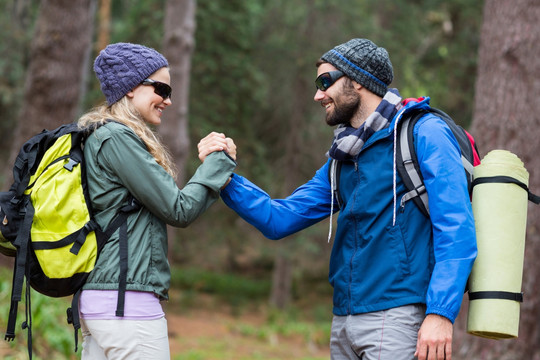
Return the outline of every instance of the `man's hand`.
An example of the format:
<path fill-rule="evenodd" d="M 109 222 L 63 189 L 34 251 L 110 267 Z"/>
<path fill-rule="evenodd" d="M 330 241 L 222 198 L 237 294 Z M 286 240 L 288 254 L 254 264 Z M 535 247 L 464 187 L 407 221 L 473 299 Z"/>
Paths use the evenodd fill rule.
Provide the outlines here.
<path fill-rule="evenodd" d="M 453 325 L 450 320 L 442 316 L 432 314 L 428 314 L 424 320 L 418 333 L 417 347 L 415 354 L 418 358 L 418 360 L 451 360 L 452 350 Z"/>
<path fill-rule="evenodd" d="M 217 151 L 226 151 L 228 155 L 236 161 L 236 146 L 231 138 L 227 138 L 224 134 L 220 133 L 212 132 L 204 138 L 200 140 L 197 146 L 199 152 L 198 156 L 202 163 L 206 157 L 211 153 Z"/>

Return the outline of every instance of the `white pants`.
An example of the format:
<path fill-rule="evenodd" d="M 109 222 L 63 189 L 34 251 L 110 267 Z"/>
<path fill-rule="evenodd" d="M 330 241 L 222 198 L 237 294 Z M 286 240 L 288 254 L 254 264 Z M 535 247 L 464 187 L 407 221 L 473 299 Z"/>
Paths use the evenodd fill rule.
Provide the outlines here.
<path fill-rule="evenodd" d="M 89 320 L 81 319 L 81 331 L 83 336 L 82 351 L 82 360 L 140 360 L 146 360 L 150 359 L 157 360 L 170 360 L 170 354 L 168 336 L 167 323 L 165 317 L 155 320 Z"/>

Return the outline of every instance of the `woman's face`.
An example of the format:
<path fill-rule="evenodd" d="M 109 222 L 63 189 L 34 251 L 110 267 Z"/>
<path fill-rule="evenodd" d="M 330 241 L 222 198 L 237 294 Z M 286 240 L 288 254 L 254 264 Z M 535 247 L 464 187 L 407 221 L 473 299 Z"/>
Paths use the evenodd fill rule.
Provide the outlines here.
<path fill-rule="evenodd" d="M 168 106 L 172 104 L 170 97 L 164 98 L 156 93 L 155 87 L 150 84 L 146 85 L 140 84 L 131 91 L 126 94 L 134 106 L 143 118 L 146 123 L 154 125 L 159 125 L 161 122 L 162 111 Z M 169 68 L 164 67 L 147 77 L 154 82 L 164 83 L 170 86 L 170 77 Z"/>

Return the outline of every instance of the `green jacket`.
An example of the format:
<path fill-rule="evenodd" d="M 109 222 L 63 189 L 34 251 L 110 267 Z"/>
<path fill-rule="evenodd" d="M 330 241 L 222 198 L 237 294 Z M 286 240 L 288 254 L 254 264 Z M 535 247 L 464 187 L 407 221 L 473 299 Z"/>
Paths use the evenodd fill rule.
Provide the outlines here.
<path fill-rule="evenodd" d="M 128 261 L 127 290 L 152 292 L 164 299 L 168 299 L 168 291 L 170 283 L 170 270 L 167 258 L 167 235 L 166 224 L 178 227 L 186 227 L 219 198 L 220 189 L 231 175 L 236 163 L 223 152 L 210 154 L 183 189 L 179 189 L 174 180 L 155 160 L 139 137 L 128 127 L 114 122 L 110 122 L 96 130 L 86 141 L 84 151 L 91 204 L 97 221 L 102 228 L 106 229 L 121 207 L 127 203 L 130 194 L 142 204 L 142 208 L 128 217 Z M 105 245 L 83 289 L 118 290 L 119 269 L 118 230 Z"/>

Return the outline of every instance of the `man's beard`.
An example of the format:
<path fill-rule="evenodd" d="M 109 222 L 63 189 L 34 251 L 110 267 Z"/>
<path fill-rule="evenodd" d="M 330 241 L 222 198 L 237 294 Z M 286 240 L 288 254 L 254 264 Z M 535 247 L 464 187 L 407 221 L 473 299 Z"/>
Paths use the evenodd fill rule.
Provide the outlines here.
<path fill-rule="evenodd" d="M 360 97 L 353 89 L 349 89 L 345 88 L 342 94 L 338 97 L 344 101 L 338 103 L 334 98 L 333 111 L 326 114 L 326 122 L 329 126 L 333 126 L 341 124 L 346 124 L 350 123 L 352 119 L 356 112 L 360 109 L 361 103 Z"/>

